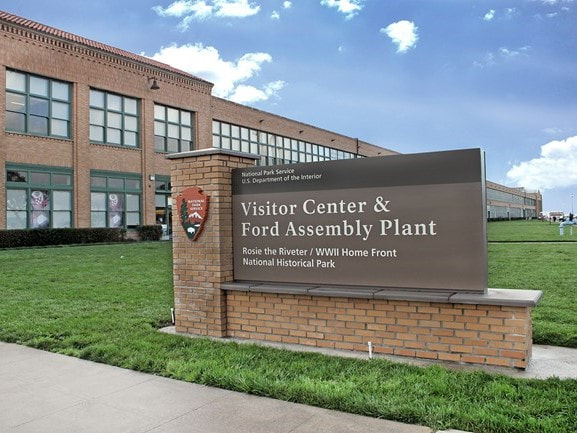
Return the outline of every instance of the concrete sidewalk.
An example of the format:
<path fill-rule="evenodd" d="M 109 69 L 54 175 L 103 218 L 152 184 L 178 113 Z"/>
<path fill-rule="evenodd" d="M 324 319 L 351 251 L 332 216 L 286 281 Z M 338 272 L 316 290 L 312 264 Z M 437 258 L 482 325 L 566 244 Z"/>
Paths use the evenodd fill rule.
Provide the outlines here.
<path fill-rule="evenodd" d="M 356 433 L 431 433 L 430 428 L 354 415 L 218 389 L 164 378 L 6 343 L 0 342 L 0 431 L 4 433 L 89 433 L 149 432 L 154 433 L 289 433 Z"/>

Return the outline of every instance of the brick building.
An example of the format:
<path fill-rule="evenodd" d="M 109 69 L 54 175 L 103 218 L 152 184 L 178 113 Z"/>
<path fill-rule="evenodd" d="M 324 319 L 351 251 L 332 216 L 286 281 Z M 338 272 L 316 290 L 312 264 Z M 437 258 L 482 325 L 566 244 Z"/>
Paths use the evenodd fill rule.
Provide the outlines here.
<path fill-rule="evenodd" d="M 487 204 L 487 216 L 488 220 L 501 220 L 538 218 L 543 212 L 542 202 L 542 194 L 538 191 L 529 191 L 524 188 L 513 188 L 488 181 L 486 182 Z"/>
<path fill-rule="evenodd" d="M 0 177 L 0 229 L 47 227 L 131 227 L 141 224 L 167 223 L 170 218 L 170 172 L 166 154 L 183 151 L 216 147 L 261 154 L 261 164 L 318 161 L 390 154 L 394 152 L 348 137 L 211 96 L 212 83 L 156 61 L 4 12 L 0 12 L 0 81 L 6 84 L 0 99 L 0 165 L 4 174 Z"/>

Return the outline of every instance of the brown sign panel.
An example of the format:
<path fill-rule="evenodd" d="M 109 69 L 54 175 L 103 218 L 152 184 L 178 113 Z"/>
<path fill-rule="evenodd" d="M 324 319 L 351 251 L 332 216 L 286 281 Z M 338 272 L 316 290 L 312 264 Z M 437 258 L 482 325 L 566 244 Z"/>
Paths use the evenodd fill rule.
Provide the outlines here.
<path fill-rule="evenodd" d="M 209 201 L 207 196 L 203 194 L 201 189 L 197 187 L 192 187 L 184 190 L 181 194 L 176 197 L 176 207 L 179 213 L 179 219 L 183 228 L 189 239 L 195 241 L 201 233 L 208 214 L 208 205 Z"/>
<path fill-rule="evenodd" d="M 377 287 L 474 292 L 485 292 L 487 285 L 484 158 L 481 149 L 401 155 L 312 163 L 238 169 L 233 171 L 233 216 L 234 276 L 236 280 Z"/>

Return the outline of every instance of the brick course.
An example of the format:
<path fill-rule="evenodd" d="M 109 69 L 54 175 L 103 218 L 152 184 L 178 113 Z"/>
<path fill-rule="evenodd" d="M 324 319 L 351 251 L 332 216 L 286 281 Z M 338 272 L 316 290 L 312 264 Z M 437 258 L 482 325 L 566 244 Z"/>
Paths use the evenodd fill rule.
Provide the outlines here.
<path fill-rule="evenodd" d="M 515 307 L 384 300 L 373 300 L 342 298 L 328 298 L 298 295 L 228 291 L 226 300 L 227 336 L 231 337 L 296 344 L 327 348 L 362 351 L 368 351 L 368 341 L 373 343 L 375 353 L 405 356 L 426 359 L 510 367 L 525 368 L 531 356 L 532 340 L 531 309 L 527 307 Z"/>

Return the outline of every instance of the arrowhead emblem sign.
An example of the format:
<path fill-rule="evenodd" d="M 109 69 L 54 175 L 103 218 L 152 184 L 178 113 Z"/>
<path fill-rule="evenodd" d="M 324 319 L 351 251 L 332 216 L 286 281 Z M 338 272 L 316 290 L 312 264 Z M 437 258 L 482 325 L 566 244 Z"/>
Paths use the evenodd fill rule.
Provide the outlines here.
<path fill-rule="evenodd" d="M 197 239 L 201 232 L 208 215 L 209 196 L 203 194 L 201 189 L 197 187 L 184 189 L 181 194 L 176 197 L 176 205 L 179 212 L 179 218 L 182 226 L 188 238 L 194 241 Z"/>

